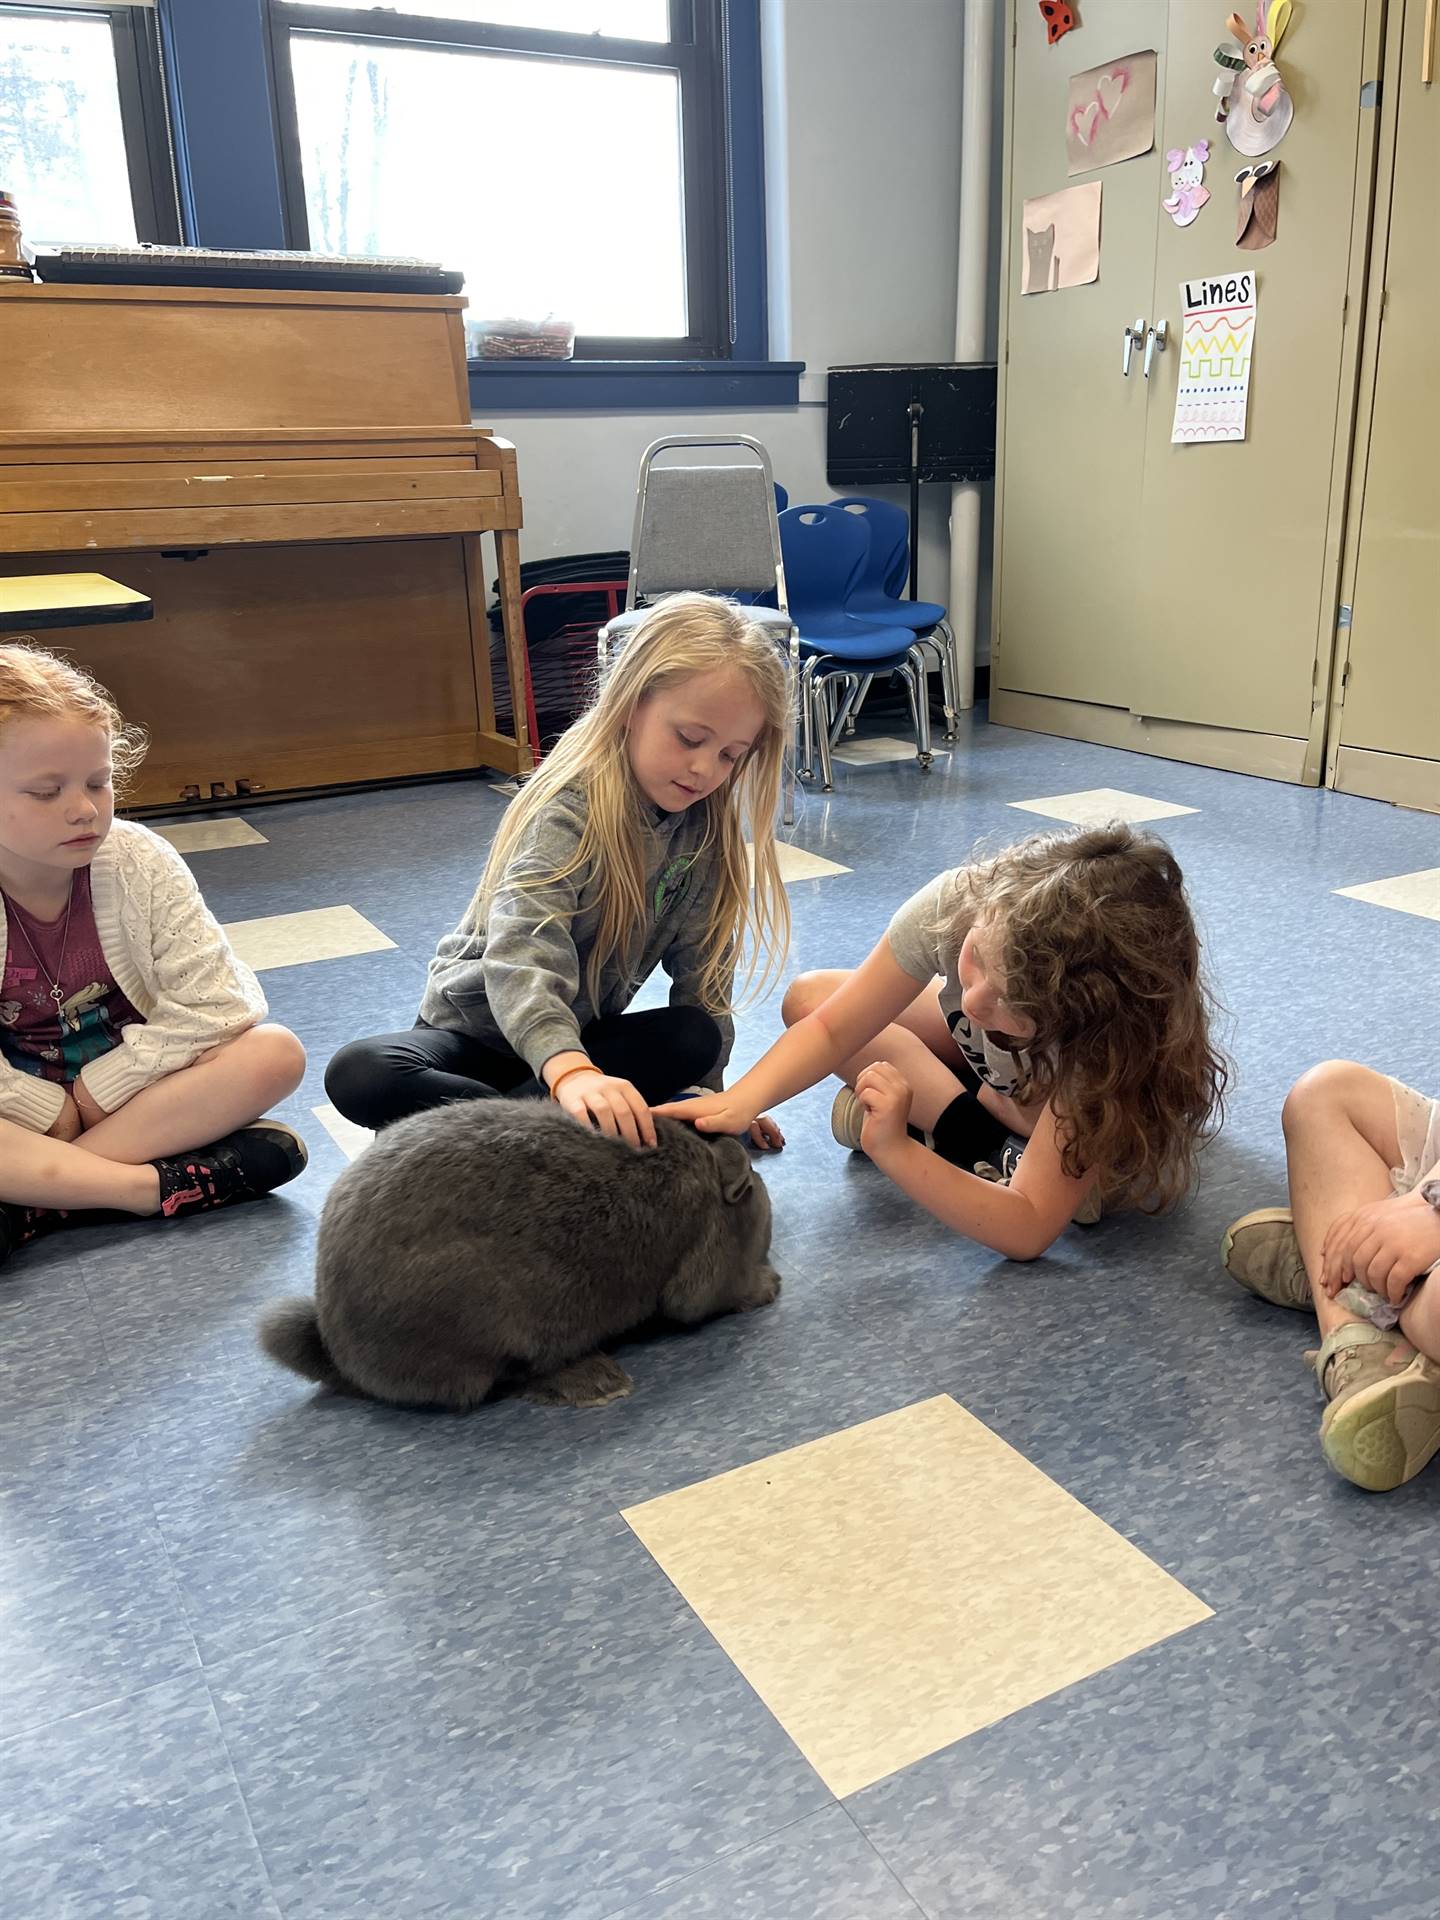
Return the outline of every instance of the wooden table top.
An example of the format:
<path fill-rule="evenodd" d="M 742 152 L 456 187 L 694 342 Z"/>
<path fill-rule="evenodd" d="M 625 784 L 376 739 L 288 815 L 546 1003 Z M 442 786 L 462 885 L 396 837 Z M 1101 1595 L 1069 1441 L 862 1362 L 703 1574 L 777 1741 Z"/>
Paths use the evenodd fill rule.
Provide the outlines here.
<path fill-rule="evenodd" d="M 153 601 L 147 596 L 98 573 L 0 576 L 0 633 L 7 633 L 148 619 L 153 616 Z"/>

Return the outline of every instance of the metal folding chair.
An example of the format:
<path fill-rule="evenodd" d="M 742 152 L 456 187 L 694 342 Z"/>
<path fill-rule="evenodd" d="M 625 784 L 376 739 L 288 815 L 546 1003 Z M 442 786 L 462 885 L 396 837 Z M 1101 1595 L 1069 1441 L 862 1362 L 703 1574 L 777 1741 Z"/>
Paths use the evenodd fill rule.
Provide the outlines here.
<path fill-rule="evenodd" d="M 774 636 L 789 662 L 793 687 L 798 689 L 799 657 L 796 627 L 789 613 L 771 467 L 767 451 L 758 440 L 746 435 L 673 435 L 654 441 L 641 456 L 625 609 L 599 631 L 598 646 L 601 667 L 643 617 L 647 603 L 667 592 L 690 590 L 729 596 L 773 595 L 776 605 L 746 604 L 745 613 Z M 785 763 L 783 819 L 787 826 L 794 821 L 794 732 Z M 745 455 L 744 460 L 671 463 L 663 456 L 701 451 Z"/>

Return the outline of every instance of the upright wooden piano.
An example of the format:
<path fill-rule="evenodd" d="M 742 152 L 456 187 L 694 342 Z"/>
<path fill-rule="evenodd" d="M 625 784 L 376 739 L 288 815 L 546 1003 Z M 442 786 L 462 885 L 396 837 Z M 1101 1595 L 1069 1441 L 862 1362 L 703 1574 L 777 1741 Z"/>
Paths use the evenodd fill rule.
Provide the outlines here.
<path fill-rule="evenodd" d="M 130 803 L 151 808 L 470 768 L 529 770 L 517 548 L 522 512 L 513 446 L 471 423 L 459 296 L 36 284 L 0 281 L 0 574 L 105 571 L 154 599 L 153 622 L 38 636 L 69 651 L 111 690 L 127 718 L 147 726 L 152 743 Z M 514 731 L 497 730 L 481 537 L 494 537 Z"/>

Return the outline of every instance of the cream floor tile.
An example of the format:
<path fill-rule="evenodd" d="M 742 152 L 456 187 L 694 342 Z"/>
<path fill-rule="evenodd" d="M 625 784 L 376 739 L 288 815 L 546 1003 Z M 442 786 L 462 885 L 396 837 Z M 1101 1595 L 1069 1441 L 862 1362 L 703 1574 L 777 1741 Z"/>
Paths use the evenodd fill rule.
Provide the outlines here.
<path fill-rule="evenodd" d="M 1198 809 L 1110 788 L 1100 788 L 1044 798 L 1008 803 L 1014 808 L 1080 825 L 1094 825 L 1117 819 L 1131 824 L 1195 813 Z"/>
<path fill-rule="evenodd" d="M 870 738 L 857 737 L 836 746 L 832 751 L 833 758 L 847 764 L 862 765 L 914 759 L 917 751 L 915 741 L 896 737 L 881 736 Z M 932 730 L 932 750 L 937 756 L 951 750 L 938 733 Z"/>
<path fill-rule="evenodd" d="M 200 852 L 253 844 L 268 844 L 267 838 L 246 821 L 237 817 L 215 817 L 155 827 L 155 831 L 182 853 Z"/>
<path fill-rule="evenodd" d="M 949 1397 L 939 1396 L 629 1509 L 624 1518 L 833 1792 L 842 1797 L 1211 1616 L 1211 1609 Z"/>
<path fill-rule="evenodd" d="M 348 1159 L 353 1160 L 374 1140 L 374 1132 L 349 1121 L 327 1102 L 312 1109 L 313 1115 L 326 1130 Z"/>
<path fill-rule="evenodd" d="M 1440 921 L 1440 867 L 1336 890 L 1338 894 L 1370 904 Z"/>
<path fill-rule="evenodd" d="M 393 948 L 396 943 L 351 906 L 341 905 L 226 924 L 225 930 L 241 959 L 257 970 L 307 963 Z"/>
<path fill-rule="evenodd" d="M 782 879 L 787 884 L 801 880 L 823 878 L 850 872 L 852 869 L 802 848 L 782 841 L 776 841 L 777 858 Z"/>

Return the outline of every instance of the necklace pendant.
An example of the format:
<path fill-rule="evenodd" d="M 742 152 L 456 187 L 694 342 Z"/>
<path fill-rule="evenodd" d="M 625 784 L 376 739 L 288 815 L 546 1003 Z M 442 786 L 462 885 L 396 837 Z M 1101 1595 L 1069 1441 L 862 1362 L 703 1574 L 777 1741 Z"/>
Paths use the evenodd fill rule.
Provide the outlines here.
<path fill-rule="evenodd" d="M 57 1010 L 62 1008 L 64 997 L 63 988 L 57 982 L 50 987 L 50 996 L 54 1002 Z"/>

